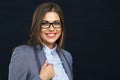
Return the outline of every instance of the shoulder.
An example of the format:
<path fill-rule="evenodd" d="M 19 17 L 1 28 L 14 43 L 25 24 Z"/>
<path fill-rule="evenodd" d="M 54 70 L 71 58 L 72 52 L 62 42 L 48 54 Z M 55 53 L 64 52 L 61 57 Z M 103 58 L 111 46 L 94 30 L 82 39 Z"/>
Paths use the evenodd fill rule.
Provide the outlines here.
<path fill-rule="evenodd" d="M 18 53 L 22 54 L 23 56 L 23 54 L 31 51 L 32 49 L 33 51 L 32 46 L 26 45 L 21 45 L 16 47 L 13 49 L 13 54 L 17 52 Z"/>
<path fill-rule="evenodd" d="M 19 45 L 21 46 L 16 46 L 18 47 L 14 48 L 11 58 L 12 56 L 12 60 L 16 59 L 17 57 L 17 59 L 22 60 L 23 59 L 24 60 L 28 58 L 31 56 L 29 54 L 33 53 L 33 50 L 31 46 L 27 45 Z M 28 57 L 28 55 L 29 55 L 29 56 Z M 27 58 L 26 58 L 26 57 L 27 57 Z"/>
<path fill-rule="evenodd" d="M 61 51 L 67 59 L 70 59 L 68 60 L 72 62 L 72 56 L 70 52 L 64 49 L 61 49 Z"/>
<path fill-rule="evenodd" d="M 23 50 L 23 51 L 27 50 L 31 50 L 32 48 L 32 46 L 26 45 L 21 45 L 16 47 L 15 46 L 14 51 L 18 50 L 19 51 Z"/>
<path fill-rule="evenodd" d="M 70 52 L 64 49 L 61 49 L 62 52 L 66 55 L 70 57 L 72 57 L 72 56 Z"/>

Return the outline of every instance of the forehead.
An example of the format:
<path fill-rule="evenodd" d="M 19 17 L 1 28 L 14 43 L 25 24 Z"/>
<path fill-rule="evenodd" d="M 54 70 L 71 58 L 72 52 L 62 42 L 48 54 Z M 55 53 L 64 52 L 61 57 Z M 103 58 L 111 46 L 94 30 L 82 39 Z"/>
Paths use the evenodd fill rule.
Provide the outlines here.
<path fill-rule="evenodd" d="M 56 20 L 60 20 L 60 19 L 59 15 L 55 12 L 47 12 L 43 18 L 43 20 L 52 21 Z"/>

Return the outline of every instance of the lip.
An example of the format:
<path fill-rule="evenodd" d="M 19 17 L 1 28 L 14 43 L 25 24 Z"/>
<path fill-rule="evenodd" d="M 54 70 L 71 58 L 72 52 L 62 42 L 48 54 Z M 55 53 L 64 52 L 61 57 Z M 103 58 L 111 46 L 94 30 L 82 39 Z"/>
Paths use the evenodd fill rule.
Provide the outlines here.
<path fill-rule="evenodd" d="M 44 33 L 48 36 L 46 37 L 53 38 L 55 37 L 57 33 Z"/>

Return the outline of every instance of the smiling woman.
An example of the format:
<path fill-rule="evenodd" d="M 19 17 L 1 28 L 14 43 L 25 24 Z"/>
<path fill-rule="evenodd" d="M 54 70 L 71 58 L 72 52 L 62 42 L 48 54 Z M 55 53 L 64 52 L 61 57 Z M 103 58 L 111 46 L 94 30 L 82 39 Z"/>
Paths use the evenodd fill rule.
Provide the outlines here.
<path fill-rule="evenodd" d="M 38 5 L 33 15 L 33 19 L 30 33 L 30 37 L 27 44 L 16 47 L 12 54 L 11 61 L 9 67 L 9 80 L 61 80 L 61 76 L 62 78 L 62 80 L 73 80 L 72 63 L 72 57 L 70 53 L 63 49 L 62 48 L 64 37 L 64 26 L 63 15 L 62 11 L 58 5 L 54 3 L 50 2 Z"/>

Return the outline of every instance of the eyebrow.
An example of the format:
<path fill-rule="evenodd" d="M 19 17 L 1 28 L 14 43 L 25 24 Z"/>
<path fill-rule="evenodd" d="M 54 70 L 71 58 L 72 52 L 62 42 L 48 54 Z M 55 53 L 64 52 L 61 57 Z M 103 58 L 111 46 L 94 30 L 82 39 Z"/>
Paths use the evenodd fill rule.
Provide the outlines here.
<path fill-rule="evenodd" d="M 47 20 L 43 20 L 41 21 L 50 22 Z M 60 23 L 60 20 L 55 20 L 52 22 L 59 21 Z"/>

